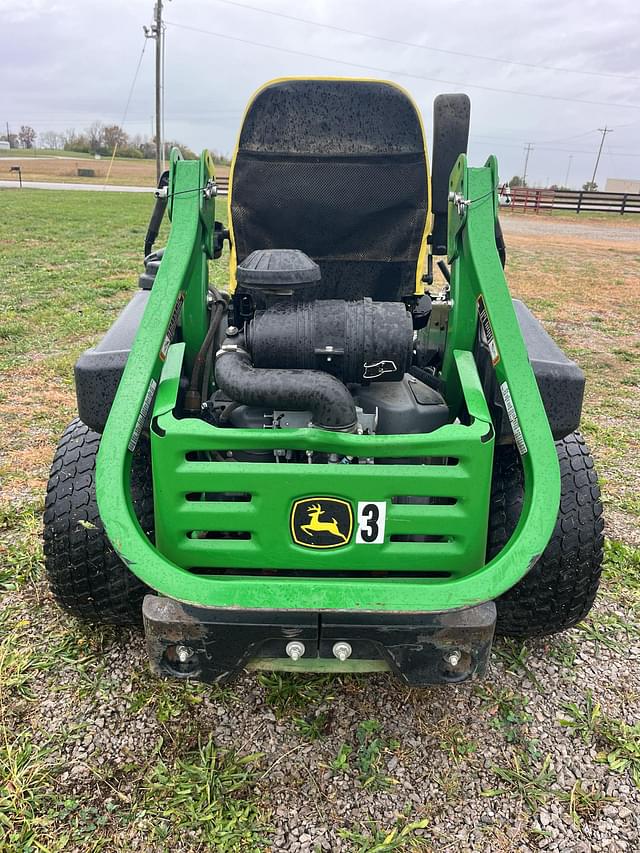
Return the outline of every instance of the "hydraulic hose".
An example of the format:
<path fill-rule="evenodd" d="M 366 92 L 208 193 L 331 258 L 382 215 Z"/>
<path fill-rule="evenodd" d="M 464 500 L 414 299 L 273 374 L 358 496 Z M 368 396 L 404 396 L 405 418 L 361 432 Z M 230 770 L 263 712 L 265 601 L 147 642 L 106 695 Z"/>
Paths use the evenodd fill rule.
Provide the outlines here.
<path fill-rule="evenodd" d="M 227 299 L 226 294 L 221 294 L 217 291 L 213 290 L 215 301 L 211 311 L 209 328 L 195 359 L 189 386 L 185 396 L 185 410 L 190 413 L 199 413 L 202 399 L 201 383 L 203 383 L 203 374 L 207 361 L 211 359 L 215 336 L 224 312 L 227 306 Z"/>
<path fill-rule="evenodd" d="M 312 425 L 323 429 L 349 432 L 354 430 L 357 422 L 354 400 L 344 384 L 332 375 L 315 370 L 254 368 L 248 353 L 241 348 L 227 349 L 223 347 L 217 354 L 215 369 L 216 384 L 232 400 L 247 405 L 275 409 L 312 412 Z"/>

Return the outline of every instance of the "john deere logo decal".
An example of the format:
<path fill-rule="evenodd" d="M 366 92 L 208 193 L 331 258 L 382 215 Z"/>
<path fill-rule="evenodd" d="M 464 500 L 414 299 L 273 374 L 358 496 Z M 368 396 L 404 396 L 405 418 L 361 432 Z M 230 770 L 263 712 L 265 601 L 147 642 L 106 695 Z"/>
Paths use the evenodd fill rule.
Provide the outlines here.
<path fill-rule="evenodd" d="M 290 520 L 291 532 L 294 542 L 302 546 L 312 548 L 336 548 L 347 544 L 351 538 L 353 527 L 353 515 L 350 503 L 344 500 L 328 497 L 314 497 L 296 501 L 293 505 Z"/>

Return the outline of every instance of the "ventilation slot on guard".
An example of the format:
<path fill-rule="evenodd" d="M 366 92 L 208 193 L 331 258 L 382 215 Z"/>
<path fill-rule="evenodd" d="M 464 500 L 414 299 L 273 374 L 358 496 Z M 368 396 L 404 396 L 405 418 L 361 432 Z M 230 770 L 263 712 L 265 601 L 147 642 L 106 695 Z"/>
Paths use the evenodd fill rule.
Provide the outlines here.
<path fill-rule="evenodd" d="M 257 449 L 244 448 L 240 451 L 230 451 L 223 449 L 211 449 L 204 451 L 187 451 L 184 455 L 185 462 L 202 464 L 231 463 L 235 461 L 232 457 L 234 452 L 240 453 L 244 456 L 254 454 L 257 461 L 264 461 L 264 457 L 272 455 L 274 451 L 263 448 Z M 416 463 L 427 466 L 459 466 L 459 457 L 434 457 L 412 457 Z M 398 461 L 397 456 L 375 456 L 375 464 L 379 465 L 390 464 L 397 468 Z M 280 453 L 289 457 L 294 454 L 303 455 L 305 451 L 289 448 L 285 446 L 278 448 Z M 322 456 L 323 451 L 317 451 L 317 456 Z M 307 459 L 299 461 L 307 464 Z M 368 456 L 365 452 L 362 456 Z"/>
<path fill-rule="evenodd" d="M 193 502 L 247 502 L 251 501 L 251 494 L 246 492 L 190 492 L 185 495 L 186 501 Z"/>
<path fill-rule="evenodd" d="M 426 496 L 404 495 L 396 495 L 391 498 L 392 504 L 397 505 L 455 505 L 457 502 L 457 498 L 453 497 L 440 497 Z"/>
<path fill-rule="evenodd" d="M 449 537 L 442 535 L 410 534 L 393 534 L 389 537 L 391 542 L 408 542 L 421 544 L 438 543 L 443 543 L 451 541 Z"/>
<path fill-rule="evenodd" d="M 452 577 L 452 572 L 431 570 L 406 572 L 400 571 L 389 572 L 379 571 L 365 571 L 315 570 L 311 574 L 308 570 L 282 569 L 254 569 L 240 568 L 236 569 L 220 568 L 212 568 L 197 566 L 190 566 L 187 570 L 193 574 L 204 576 L 275 577 L 282 577 L 347 578 L 416 578 L 435 579 Z"/>
<path fill-rule="evenodd" d="M 216 531 L 195 530 L 186 532 L 187 539 L 210 540 L 251 540 L 251 533 L 248 531 Z"/>

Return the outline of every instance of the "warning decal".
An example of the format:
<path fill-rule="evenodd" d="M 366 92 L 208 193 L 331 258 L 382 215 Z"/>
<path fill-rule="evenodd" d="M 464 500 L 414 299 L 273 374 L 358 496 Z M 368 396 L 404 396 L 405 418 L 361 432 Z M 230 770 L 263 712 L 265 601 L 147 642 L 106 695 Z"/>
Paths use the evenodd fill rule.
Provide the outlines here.
<path fill-rule="evenodd" d="M 518 450 L 521 456 L 525 455 L 528 451 L 514 406 L 509 388 L 506 381 L 500 384 L 500 388 L 513 433 Z"/>
<path fill-rule="evenodd" d="M 150 407 L 157 385 L 158 384 L 153 378 L 150 383 L 146 394 L 134 429 L 127 448 L 132 452 L 135 450 L 143 427 L 148 415 Z"/>
<path fill-rule="evenodd" d="M 169 347 L 173 339 L 179 319 L 184 299 L 184 294 L 180 293 L 173 311 L 159 355 L 160 360 L 164 362 L 168 352 Z"/>
<path fill-rule="evenodd" d="M 482 295 L 480 295 L 477 300 L 479 317 L 480 323 L 481 339 L 487 346 L 489 350 L 493 366 L 495 366 L 500 360 L 500 355 L 496 344 L 492 327 Z"/>

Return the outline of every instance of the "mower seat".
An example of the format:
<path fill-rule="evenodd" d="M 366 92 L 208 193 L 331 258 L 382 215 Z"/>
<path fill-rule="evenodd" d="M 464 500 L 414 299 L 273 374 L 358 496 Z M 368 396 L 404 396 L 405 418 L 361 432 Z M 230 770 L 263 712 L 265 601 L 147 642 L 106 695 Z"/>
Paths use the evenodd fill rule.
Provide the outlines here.
<path fill-rule="evenodd" d="M 366 296 L 378 301 L 395 301 L 423 292 L 422 282 L 430 221 L 430 195 L 427 153 L 420 115 L 407 93 L 395 84 L 383 81 L 292 78 L 271 82 L 257 92 L 247 108 L 231 168 L 230 181 L 229 216 L 232 246 L 230 287 L 235 289 L 235 267 L 256 249 L 299 249 L 313 259 L 321 269 L 320 298 L 358 299 Z"/>

